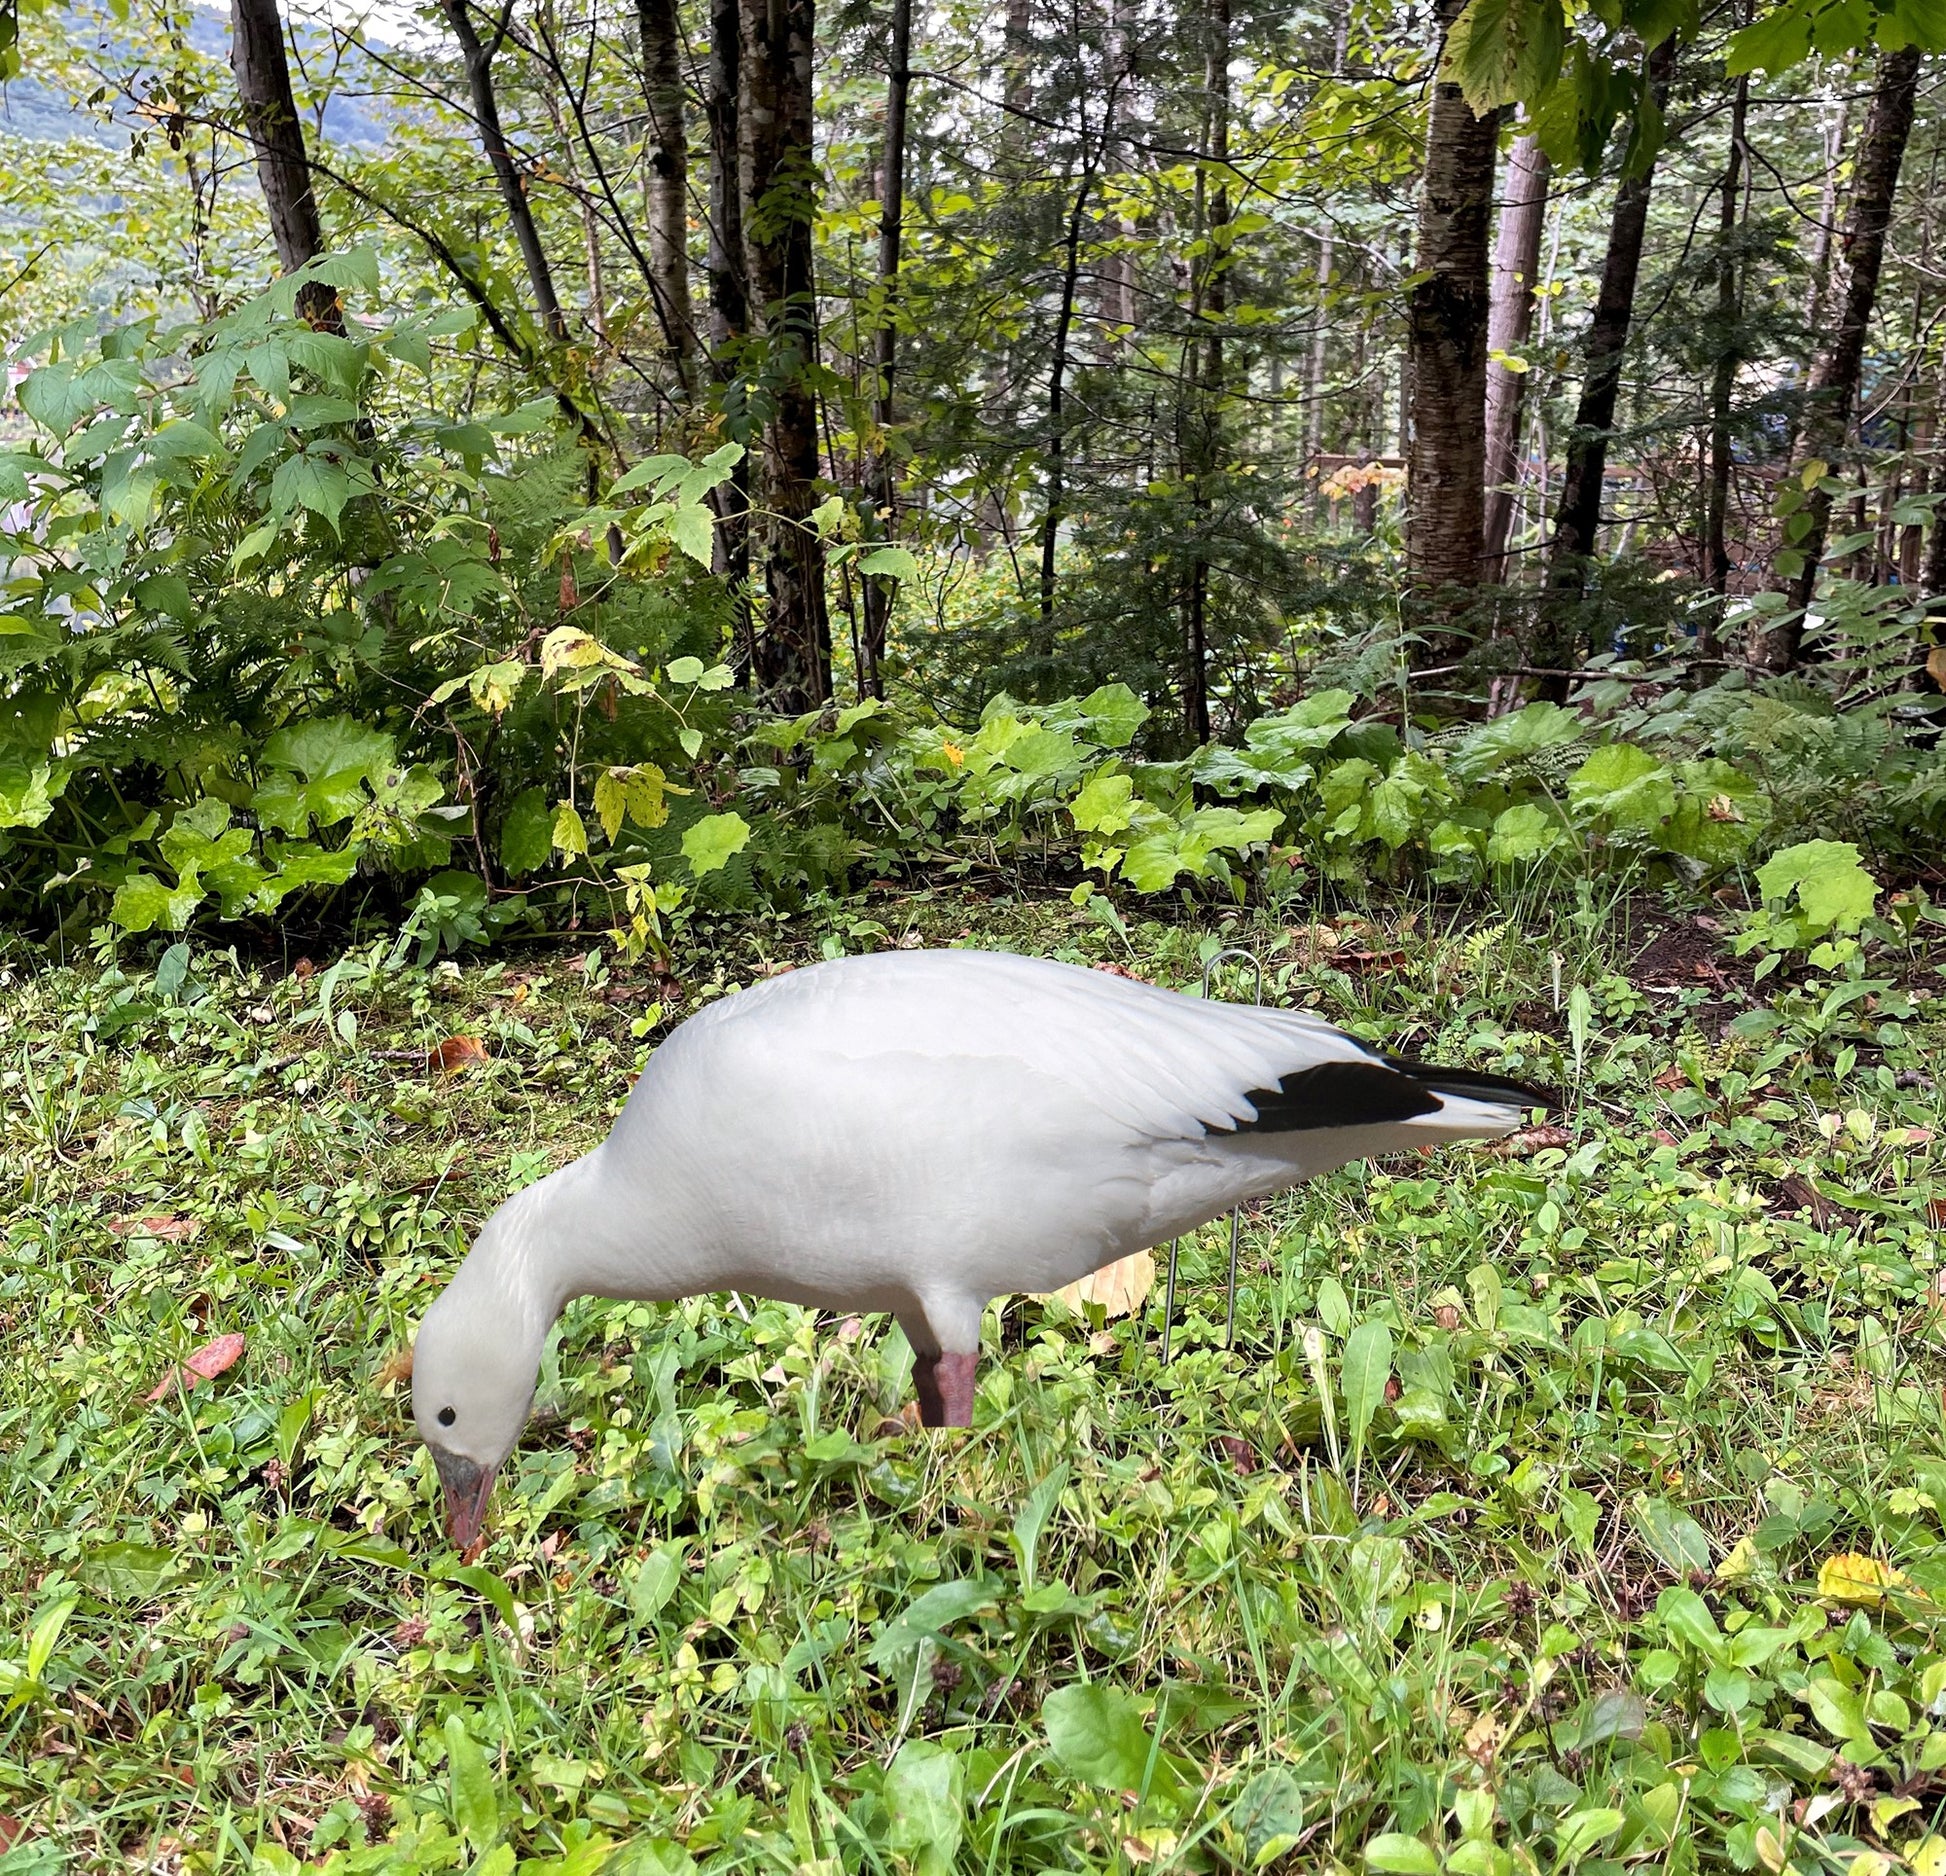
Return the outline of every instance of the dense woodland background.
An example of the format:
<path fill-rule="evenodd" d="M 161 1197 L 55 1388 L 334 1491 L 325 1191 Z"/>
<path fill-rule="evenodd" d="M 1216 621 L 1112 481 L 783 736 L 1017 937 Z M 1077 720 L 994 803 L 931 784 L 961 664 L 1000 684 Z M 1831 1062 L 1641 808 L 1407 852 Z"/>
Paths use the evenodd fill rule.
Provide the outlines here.
<path fill-rule="evenodd" d="M 1937 850 L 1946 793 L 1934 747 L 1945 658 L 1927 621 L 1946 587 L 1943 9 L 1934 0 L 1604 1 L 1570 17 L 1555 0 L 1278 8 L 1013 0 L 1002 10 L 789 4 L 473 5 L 283 19 L 267 0 L 239 0 L 230 22 L 142 0 L 23 10 L 12 51 L 1 319 L 18 352 L 1 665 L 0 868 L 41 907 L 134 930 L 269 913 L 344 886 L 403 907 L 432 879 L 444 939 L 601 897 L 643 944 L 686 895 L 797 897 L 897 865 L 1035 849 L 1063 884 L 1232 890 L 1281 836 L 1286 867 L 1475 879 L 1557 857 L 1715 871 L 1788 834 L 1860 838 L 1902 868 Z"/>

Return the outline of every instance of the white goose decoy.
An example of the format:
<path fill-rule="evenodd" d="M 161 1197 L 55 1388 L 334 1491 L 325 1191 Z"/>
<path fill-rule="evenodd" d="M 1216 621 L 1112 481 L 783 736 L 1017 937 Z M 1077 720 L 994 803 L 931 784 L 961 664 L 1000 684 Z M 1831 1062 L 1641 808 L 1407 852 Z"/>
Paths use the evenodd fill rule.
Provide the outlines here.
<path fill-rule="evenodd" d="M 464 1549 L 477 1540 L 494 1477 L 528 1419 L 545 1335 L 573 1296 L 661 1301 L 730 1289 L 846 1312 L 891 1311 L 911 1341 L 923 1423 L 970 1425 L 983 1308 L 998 1294 L 1051 1291 L 1231 1210 L 1356 1159 L 1446 1140 L 1499 1137 L 1550 1097 L 1498 1076 L 1392 1060 L 1309 1013 L 1206 1001 L 1087 968 L 1007 954 L 945 949 L 858 956 L 787 973 L 725 998 L 683 1023 L 654 1054 L 608 1138 L 595 1151 L 510 1198 L 489 1218 L 468 1258 L 424 1318 L 414 1351 L 413 1414 L 442 1479 L 449 1536 Z"/>

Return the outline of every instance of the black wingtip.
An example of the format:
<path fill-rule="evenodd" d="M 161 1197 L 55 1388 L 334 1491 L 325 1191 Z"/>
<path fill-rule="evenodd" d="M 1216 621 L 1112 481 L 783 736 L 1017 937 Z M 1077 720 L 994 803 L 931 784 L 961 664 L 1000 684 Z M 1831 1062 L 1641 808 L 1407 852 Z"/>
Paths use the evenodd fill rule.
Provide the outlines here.
<path fill-rule="evenodd" d="M 1434 1093 L 1489 1102 L 1496 1105 L 1518 1104 L 1524 1108 L 1541 1108 L 1551 1114 L 1564 1111 L 1563 1097 L 1555 1090 L 1539 1088 L 1514 1079 L 1482 1071 L 1447 1067 L 1385 1056 L 1384 1065 Z"/>

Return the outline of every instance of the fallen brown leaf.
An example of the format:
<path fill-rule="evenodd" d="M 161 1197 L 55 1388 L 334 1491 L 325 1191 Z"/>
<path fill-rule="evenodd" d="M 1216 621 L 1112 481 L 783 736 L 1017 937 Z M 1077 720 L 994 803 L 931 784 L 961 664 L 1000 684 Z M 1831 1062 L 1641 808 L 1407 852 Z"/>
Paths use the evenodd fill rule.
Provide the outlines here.
<path fill-rule="evenodd" d="M 408 1345 L 389 1354 L 375 1372 L 373 1378 L 374 1384 L 381 1387 L 398 1384 L 412 1379 L 414 1347 Z"/>
<path fill-rule="evenodd" d="M 308 957 L 300 957 L 292 967 L 292 975 L 301 982 L 307 980 L 316 973 L 316 965 Z"/>
<path fill-rule="evenodd" d="M 1450 1332 L 1459 1328 L 1459 1309 L 1453 1304 L 1441 1304 L 1434 1309 L 1434 1321 L 1440 1329 Z"/>
<path fill-rule="evenodd" d="M 474 1037 L 456 1034 L 445 1039 L 427 1053 L 427 1068 L 434 1071 L 455 1072 L 488 1059 L 484 1046 Z"/>
<path fill-rule="evenodd" d="M 27 1828 L 23 1820 L 13 1815 L 0 1815 L 0 1856 L 9 1851 L 25 1838 Z"/>
<path fill-rule="evenodd" d="M 160 1401 L 172 1393 L 178 1380 L 185 1391 L 193 1388 L 199 1380 L 215 1378 L 236 1363 L 245 1352 L 246 1340 L 244 1334 L 232 1332 L 215 1338 L 188 1356 L 178 1370 L 162 1380 L 146 1398 L 149 1403 Z"/>
<path fill-rule="evenodd" d="M 1089 1303 L 1100 1305 L 1109 1319 L 1135 1314 L 1153 1287 L 1156 1266 L 1152 1255 L 1144 1250 L 1101 1267 L 1081 1279 L 1052 1293 L 1079 1315 Z"/>
<path fill-rule="evenodd" d="M 1828 1199 L 1806 1177 L 1792 1174 L 1780 1179 L 1778 1187 L 1781 1196 L 1803 1213 L 1808 1213 L 1814 1223 L 1821 1227 L 1827 1225 L 1842 1209 Z"/>
<path fill-rule="evenodd" d="M 110 1222 L 110 1231 L 117 1236 L 137 1236 L 153 1238 L 169 1242 L 183 1242 L 201 1230 L 201 1220 L 170 1215 L 120 1217 Z"/>
<path fill-rule="evenodd" d="M 1929 650 L 1926 662 L 1926 669 L 1942 691 L 1946 691 L 1946 646 L 1938 646 Z"/>
<path fill-rule="evenodd" d="M 1929 1201 L 1928 1210 L 1931 1224 L 1937 1228 L 1946 1229 L 1946 1199 L 1935 1198 Z"/>
<path fill-rule="evenodd" d="M 1527 1157 L 1548 1148 L 1566 1148 L 1572 1144 L 1572 1136 L 1567 1129 L 1553 1124 L 1543 1124 L 1517 1131 L 1489 1144 L 1485 1150 L 1496 1157 Z"/>
<path fill-rule="evenodd" d="M 1259 1461 L 1255 1450 L 1247 1440 L 1232 1434 L 1221 1434 L 1214 1437 L 1213 1444 L 1229 1462 L 1233 1470 L 1240 1476 L 1250 1476 L 1258 1469 Z"/>
<path fill-rule="evenodd" d="M 1118 963 L 1103 961 L 1094 963 L 1092 967 L 1097 971 L 1137 982 L 1147 981 L 1136 972 Z"/>

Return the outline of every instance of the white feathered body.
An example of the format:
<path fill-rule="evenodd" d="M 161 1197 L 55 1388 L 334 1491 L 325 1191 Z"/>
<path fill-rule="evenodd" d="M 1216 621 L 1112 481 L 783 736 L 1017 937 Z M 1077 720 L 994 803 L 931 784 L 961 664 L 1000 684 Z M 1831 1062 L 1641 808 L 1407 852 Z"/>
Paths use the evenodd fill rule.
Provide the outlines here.
<path fill-rule="evenodd" d="M 1117 1258 L 1157 1245 L 1227 1211 L 1358 1158 L 1454 1138 L 1498 1136 L 1520 1123 L 1518 1103 L 1443 1094 L 1438 1111 L 1376 1125 L 1313 1124 L 1291 1132 L 1234 1131 L 1257 1117 L 1248 1095 L 1321 1063 L 1375 1061 L 1369 1048 L 1307 1013 L 1204 1001 L 1094 970 L 997 953 L 936 950 L 845 959 L 781 975 L 719 1002 L 683 1024 L 653 1056 L 609 1138 L 592 1154 L 509 1202 L 505 1224 L 529 1254 L 562 1264 L 560 1292 L 660 1298 L 729 1288 L 844 1311 L 892 1310 L 920 1348 L 977 1349 L 981 1310 L 994 1295 L 1054 1290 Z"/>

